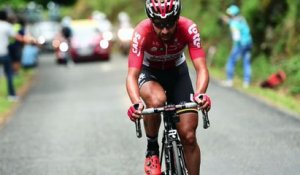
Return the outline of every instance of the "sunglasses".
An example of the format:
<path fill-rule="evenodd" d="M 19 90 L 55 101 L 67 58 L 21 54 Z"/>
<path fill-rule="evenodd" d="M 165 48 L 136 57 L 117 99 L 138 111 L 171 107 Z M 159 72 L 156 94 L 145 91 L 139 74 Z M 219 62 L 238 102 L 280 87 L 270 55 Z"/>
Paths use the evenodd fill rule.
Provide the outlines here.
<path fill-rule="evenodd" d="M 175 23 L 176 25 L 176 20 L 164 21 L 160 21 L 162 20 L 158 21 L 154 20 L 152 21 L 154 25 L 154 26 L 160 29 L 166 28 L 169 29 L 173 27 L 174 27 Z"/>

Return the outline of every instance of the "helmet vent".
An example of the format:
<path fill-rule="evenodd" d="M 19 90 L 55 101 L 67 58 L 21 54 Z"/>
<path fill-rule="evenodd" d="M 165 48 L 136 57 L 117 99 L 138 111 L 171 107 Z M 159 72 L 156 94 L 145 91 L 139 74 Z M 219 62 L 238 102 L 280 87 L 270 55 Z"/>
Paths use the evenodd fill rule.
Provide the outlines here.
<path fill-rule="evenodd" d="M 149 18 L 156 18 L 165 19 L 169 17 L 178 17 L 181 9 L 181 4 L 180 0 L 146 0 L 146 12 Z"/>

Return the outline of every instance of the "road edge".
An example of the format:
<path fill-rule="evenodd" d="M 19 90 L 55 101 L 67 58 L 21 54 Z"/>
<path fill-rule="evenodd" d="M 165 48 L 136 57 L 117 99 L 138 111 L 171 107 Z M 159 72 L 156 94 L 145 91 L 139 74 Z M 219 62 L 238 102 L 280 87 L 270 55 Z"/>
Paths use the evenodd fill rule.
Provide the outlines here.
<path fill-rule="evenodd" d="M 27 82 L 22 86 L 18 89 L 17 93 L 20 99 L 16 102 L 14 102 L 10 109 L 2 115 L 1 114 L 0 121 L 0 129 L 8 122 L 11 117 L 16 111 L 22 102 L 23 99 L 27 94 L 31 88 L 34 83 L 36 79 L 36 73 L 33 74 L 33 75 L 29 77 Z"/>

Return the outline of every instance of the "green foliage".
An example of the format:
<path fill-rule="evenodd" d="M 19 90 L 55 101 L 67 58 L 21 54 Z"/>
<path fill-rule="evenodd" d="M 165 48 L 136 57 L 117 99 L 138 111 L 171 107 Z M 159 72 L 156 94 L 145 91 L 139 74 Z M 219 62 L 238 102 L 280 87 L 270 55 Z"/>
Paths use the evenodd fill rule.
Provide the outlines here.
<path fill-rule="evenodd" d="M 275 72 L 277 68 L 277 66 L 270 66 L 270 59 L 265 54 L 261 54 L 257 56 L 255 60 L 252 61 L 252 76 L 255 81 L 260 82 L 266 79 L 270 74 Z"/>
<path fill-rule="evenodd" d="M 20 8 L 25 6 L 26 2 L 23 0 L 1 0 L 0 5 L 0 7 L 4 7 L 9 6 L 15 8 Z"/>
<path fill-rule="evenodd" d="M 209 46 L 212 47 L 216 47 L 216 53 L 214 57 L 213 58 L 211 66 L 215 67 L 219 67 L 219 68 L 223 69 L 226 63 L 228 56 L 230 52 L 231 44 L 228 40 L 221 40 L 214 46 Z"/>
<path fill-rule="evenodd" d="M 202 19 L 201 18 L 199 26 L 202 38 L 203 38 L 209 42 L 210 42 L 214 41 L 210 39 L 212 39 L 220 33 L 222 29 L 220 27 L 216 27 L 218 24 L 218 16 L 214 16 L 213 18 L 210 14 L 203 14 Z"/>
<path fill-rule="evenodd" d="M 253 16 L 254 15 L 259 11 L 260 11 L 261 8 L 259 8 L 260 6 L 259 2 L 261 1 L 258 0 L 253 0 L 249 1 L 243 1 L 243 3 L 241 9 L 241 13 L 244 14 L 245 18 L 249 21 Z"/>
<path fill-rule="evenodd" d="M 45 7 L 47 7 L 47 4 L 51 1 L 47 0 L 1 0 L 0 3 L 0 7 L 3 6 L 8 6 L 12 7 L 16 9 L 20 9 L 25 7 L 27 3 L 28 3 L 32 1 L 38 4 L 40 4 L 44 6 Z M 72 5 L 78 0 L 52 0 L 52 1 L 57 3 L 61 5 Z"/>
<path fill-rule="evenodd" d="M 300 59 L 300 54 L 298 54 L 293 57 L 283 62 L 283 66 L 282 66 L 284 71 L 286 72 L 287 76 L 287 84 L 289 85 L 290 93 L 295 94 L 300 94 L 300 70 L 300 62 L 299 57 Z"/>

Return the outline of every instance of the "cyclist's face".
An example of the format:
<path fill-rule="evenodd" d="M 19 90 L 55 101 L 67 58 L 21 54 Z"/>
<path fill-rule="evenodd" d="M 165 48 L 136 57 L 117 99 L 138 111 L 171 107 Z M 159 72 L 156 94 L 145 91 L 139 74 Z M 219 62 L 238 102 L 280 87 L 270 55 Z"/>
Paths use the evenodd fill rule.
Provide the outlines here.
<path fill-rule="evenodd" d="M 164 41 L 169 41 L 173 36 L 175 32 L 176 28 L 177 20 L 172 21 L 164 20 L 154 19 L 153 21 L 152 19 L 153 26 L 155 31 L 159 37 L 160 38 Z"/>

